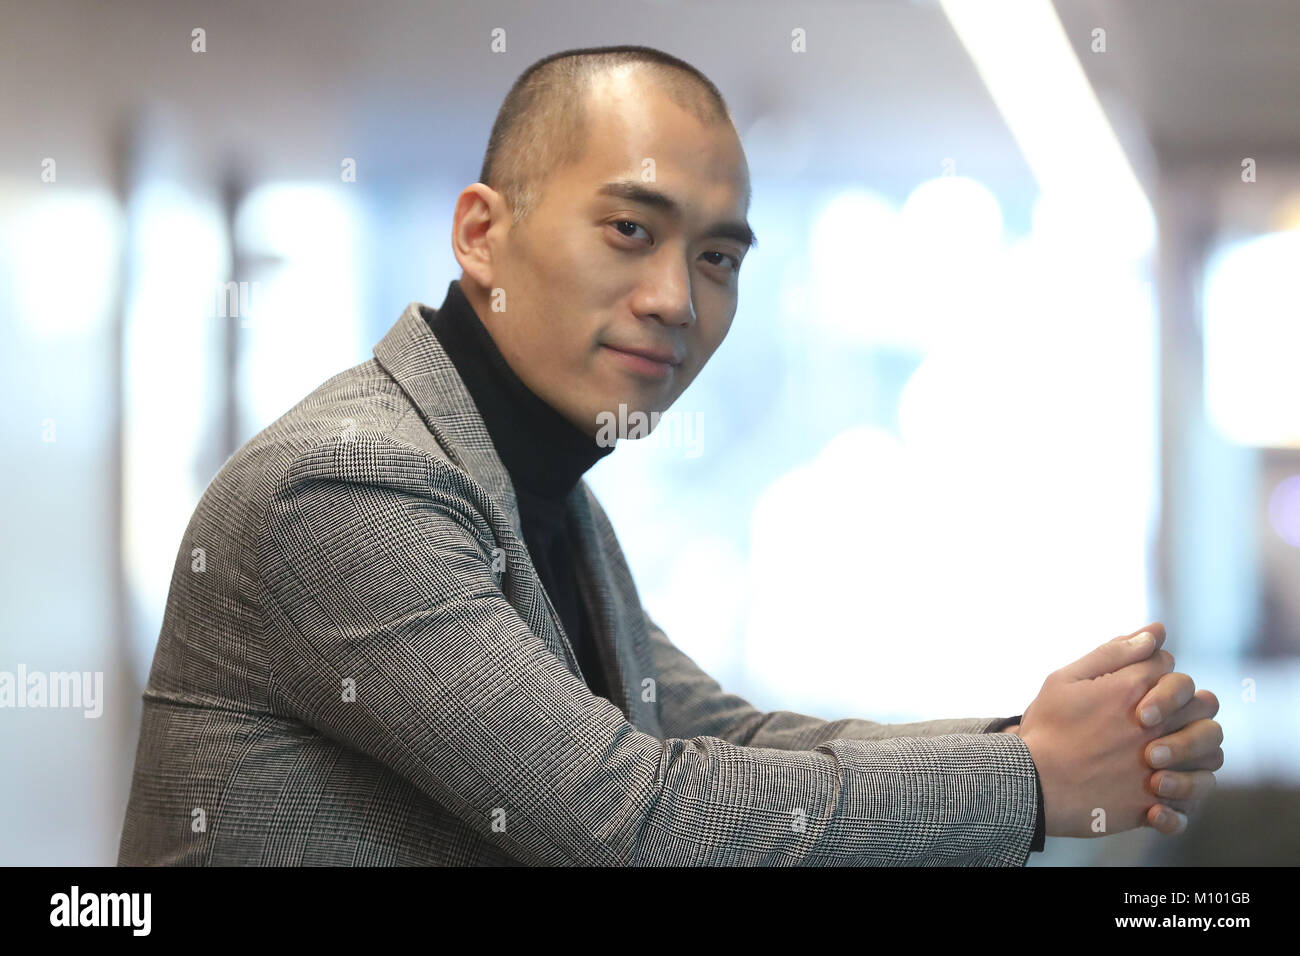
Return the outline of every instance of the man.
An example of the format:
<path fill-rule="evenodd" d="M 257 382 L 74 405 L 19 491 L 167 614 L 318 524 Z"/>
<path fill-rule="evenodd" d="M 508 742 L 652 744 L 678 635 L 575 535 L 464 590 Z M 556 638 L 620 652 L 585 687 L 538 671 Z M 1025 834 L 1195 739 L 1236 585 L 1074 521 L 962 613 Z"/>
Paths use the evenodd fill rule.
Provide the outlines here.
<path fill-rule="evenodd" d="M 413 302 L 365 363 L 332 378 L 236 453 L 205 492 L 183 540 L 149 683 L 120 864 L 1023 864 L 1046 835 L 1089 836 L 1148 824 L 1171 834 L 1205 794 L 1222 759 L 1216 700 L 1173 669 L 1158 623 L 1136 641 L 1111 641 L 1050 677 L 1022 716 L 888 724 L 758 711 L 697 668 L 645 614 L 609 521 L 580 475 L 611 448 L 599 436 L 620 405 L 648 414 L 671 406 L 723 340 L 737 308 L 737 272 L 750 246 L 748 173 L 738 137 L 717 89 L 689 65 L 644 47 L 558 53 L 529 68 L 510 91 L 493 128 L 480 180 L 458 196 L 451 242 L 463 272 L 437 311 Z M 192 548 L 206 548 L 206 571 L 191 571 Z M 1170 749 L 1162 771 L 1148 765 L 1158 745 Z"/>

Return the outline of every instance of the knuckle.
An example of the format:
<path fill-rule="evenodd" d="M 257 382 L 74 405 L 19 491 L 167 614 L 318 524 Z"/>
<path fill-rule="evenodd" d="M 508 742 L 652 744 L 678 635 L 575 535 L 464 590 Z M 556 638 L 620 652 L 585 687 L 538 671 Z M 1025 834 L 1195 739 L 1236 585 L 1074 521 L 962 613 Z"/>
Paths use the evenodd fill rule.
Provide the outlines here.
<path fill-rule="evenodd" d="M 1147 691 L 1150 687 L 1153 691 L 1151 674 L 1138 667 L 1130 667 L 1107 676 L 1119 681 L 1121 686 L 1128 694 L 1135 694 Z"/>

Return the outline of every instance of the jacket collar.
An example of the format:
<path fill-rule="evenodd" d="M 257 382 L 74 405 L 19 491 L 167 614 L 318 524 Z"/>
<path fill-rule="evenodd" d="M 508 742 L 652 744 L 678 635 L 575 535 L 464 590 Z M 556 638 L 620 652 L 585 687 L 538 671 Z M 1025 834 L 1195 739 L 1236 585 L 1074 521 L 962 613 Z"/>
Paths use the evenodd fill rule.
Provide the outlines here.
<path fill-rule="evenodd" d="M 373 353 L 379 362 L 409 396 L 429 428 L 452 461 L 485 488 L 509 516 L 516 532 L 522 540 L 521 524 L 515 492 L 508 473 L 496 451 L 482 418 L 452 361 L 429 326 L 428 320 L 437 310 L 419 302 L 411 302 L 397 322 L 374 347 Z"/>
<path fill-rule="evenodd" d="M 524 541 L 515 491 L 508 472 L 497 453 L 482 418 L 450 357 L 431 329 L 428 320 L 437 310 L 419 302 L 410 302 L 396 323 L 373 349 L 374 356 L 411 399 L 432 434 L 453 462 L 484 488 L 508 516 L 517 539 Z M 652 710 L 633 691 L 645 669 L 648 644 L 640 604 L 620 553 L 610 553 L 612 533 L 584 478 L 579 480 L 567 498 L 574 527 L 580 591 L 589 605 L 589 618 L 596 642 L 614 650 L 615 672 L 607 676 L 624 699 L 615 702 L 638 727 L 655 726 Z M 565 634 L 566 652 L 575 671 L 578 667 L 574 651 Z M 558 614 L 550 612 L 555 629 L 564 634 Z M 630 594 L 616 592 L 626 577 Z M 629 641 L 616 640 L 620 632 L 629 634 Z"/>

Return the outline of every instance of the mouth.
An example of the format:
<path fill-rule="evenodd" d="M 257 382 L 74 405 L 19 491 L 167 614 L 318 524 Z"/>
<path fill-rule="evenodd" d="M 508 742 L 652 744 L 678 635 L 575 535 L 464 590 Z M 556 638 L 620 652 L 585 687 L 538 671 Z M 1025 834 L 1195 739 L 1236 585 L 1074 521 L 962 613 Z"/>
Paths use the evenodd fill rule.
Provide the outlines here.
<path fill-rule="evenodd" d="M 659 379 L 668 377 L 682 363 L 683 358 L 669 351 L 627 347 L 617 347 L 606 344 L 601 344 L 621 366 L 634 373 L 644 377 Z"/>

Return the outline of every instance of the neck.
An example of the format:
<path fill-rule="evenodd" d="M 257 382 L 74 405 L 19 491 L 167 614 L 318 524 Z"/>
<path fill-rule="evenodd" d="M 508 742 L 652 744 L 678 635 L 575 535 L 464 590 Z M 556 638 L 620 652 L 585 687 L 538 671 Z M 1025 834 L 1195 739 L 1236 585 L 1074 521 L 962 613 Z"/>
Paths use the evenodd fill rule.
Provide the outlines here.
<path fill-rule="evenodd" d="M 502 337 L 498 331 L 494 313 L 491 307 L 491 298 L 489 290 L 468 277 L 463 271 L 461 277 L 457 282 L 463 297 L 472 309 L 481 324 L 491 338 L 497 351 L 511 368 L 512 373 L 518 378 L 518 373 L 505 357 L 505 351 L 501 346 Z M 574 428 L 593 440 L 599 436 L 601 429 L 597 421 L 575 420 L 566 413 L 547 403 L 550 408 L 563 417 Z"/>
<path fill-rule="evenodd" d="M 541 497 L 561 498 L 567 495 L 586 471 L 613 448 L 596 444 L 595 435 L 577 426 L 526 386 L 504 357 L 482 316 L 491 311 L 484 307 L 482 312 L 470 301 L 470 293 L 454 281 L 449 284 L 446 298 L 429 323 L 453 362 L 482 417 L 495 448 L 518 491 Z M 479 295 L 486 307 L 487 295 Z"/>

